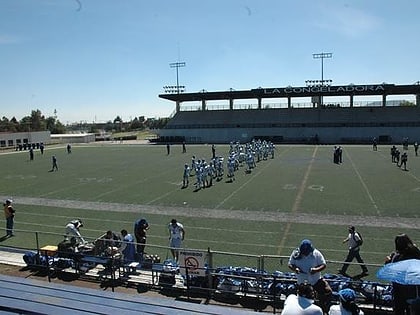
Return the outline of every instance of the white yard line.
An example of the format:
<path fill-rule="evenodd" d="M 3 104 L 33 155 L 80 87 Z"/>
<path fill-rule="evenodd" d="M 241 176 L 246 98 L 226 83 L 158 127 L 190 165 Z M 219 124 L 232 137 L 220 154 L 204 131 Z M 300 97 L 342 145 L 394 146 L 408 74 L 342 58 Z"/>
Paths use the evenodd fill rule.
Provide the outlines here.
<path fill-rule="evenodd" d="M 360 173 L 356 167 L 351 157 L 345 149 L 344 151 L 346 154 L 346 156 L 350 162 L 365 191 L 372 204 L 376 211 L 376 213 L 379 217 L 381 214 L 379 208 L 368 188 Z"/>
<path fill-rule="evenodd" d="M 318 148 L 316 145 L 312 154 L 311 160 L 306 170 L 305 174 L 301 183 L 299 187 L 299 190 L 292 208 L 291 215 L 296 214 L 300 207 L 303 196 L 306 186 L 307 181 L 311 172 L 311 171 L 315 158 Z M 279 255 L 284 247 L 285 245 L 286 240 L 289 234 L 289 233 L 292 223 L 288 222 L 284 231 L 283 236 L 278 246 L 278 250 L 277 254 Z"/>

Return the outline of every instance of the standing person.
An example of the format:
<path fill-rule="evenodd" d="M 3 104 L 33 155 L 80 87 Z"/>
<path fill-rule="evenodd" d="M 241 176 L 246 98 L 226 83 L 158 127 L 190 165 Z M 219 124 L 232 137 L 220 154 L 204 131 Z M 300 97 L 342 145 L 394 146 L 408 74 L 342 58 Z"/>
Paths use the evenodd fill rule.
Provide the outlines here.
<path fill-rule="evenodd" d="M 318 249 L 314 248 L 310 240 L 304 239 L 298 248 L 291 253 L 288 264 L 289 268 L 295 272 L 297 277 L 297 283 L 300 284 L 304 283 L 305 281 L 312 285 L 317 294 L 321 308 L 326 312 L 328 311 L 330 304 L 332 294 L 332 290 L 326 280 L 322 278 L 321 273 L 326 267 L 326 261 L 322 253 Z"/>
<path fill-rule="evenodd" d="M 183 178 L 183 184 L 182 188 L 184 188 L 188 187 L 189 183 L 190 169 L 188 164 L 186 164 L 184 165 Z"/>
<path fill-rule="evenodd" d="M 323 313 L 322 309 L 318 306 L 314 304 L 314 292 L 313 287 L 309 284 L 305 282 L 305 283 L 298 284 L 297 291 L 297 295 L 293 294 L 288 295 L 284 303 L 284 306 L 281 315 L 322 315 Z"/>
<path fill-rule="evenodd" d="M 71 146 L 69 143 L 67 146 L 67 153 L 70 154 L 71 154 L 72 150 L 71 152 Z"/>
<path fill-rule="evenodd" d="M 4 205 L 4 213 L 6 221 L 6 237 L 10 237 L 14 236 L 13 230 L 14 226 L 14 221 L 15 211 L 12 205 L 12 199 L 6 199 L 3 205 Z"/>
<path fill-rule="evenodd" d="M 182 143 L 182 153 L 186 153 L 187 152 L 186 149 L 186 144 L 184 140 Z"/>
<path fill-rule="evenodd" d="M 168 226 L 169 236 L 171 251 L 174 260 L 178 262 L 179 254 L 179 250 L 178 250 L 182 245 L 182 241 L 184 240 L 185 236 L 185 231 L 183 225 L 175 220 L 177 219 L 172 219 L 169 225 Z"/>
<path fill-rule="evenodd" d="M 55 170 L 58 171 L 58 168 L 57 159 L 55 155 L 53 155 L 52 158 L 52 167 L 51 172 Z"/>
<path fill-rule="evenodd" d="M 386 257 L 385 263 L 392 263 L 405 260 L 412 259 L 420 259 L 420 250 L 407 235 L 403 233 L 396 236 L 394 241 L 395 245 L 395 251 L 390 255 Z M 415 299 L 417 296 L 417 290 L 420 290 L 420 286 L 412 285 L 404 285 L 396 283 L 392 283 L 393 287 L 392 293 L 393 295 L 393 309 L 395 315 L 410 315 L 409 306 L 406 300 L 411 299 Z"/>
<path fill-rule="evenodd" d="M 368 276 L 368 270 L 363 260 L 360 255 L 360 247 L 363 241 L 361 235 L 356 231 L 354 226 L 350 226 L 348 229 L 349 234 L 348 234 L 347 238 L 342 241 L 343 244 L 348 242 L 349 249 L 348 254 L 345 261 L 346 262 L 339 271 L 340 274 L 347 276 L 346 272 L 349 266 L 348 262 L 351 262 L 355 258 L 360 265 L 362 272 L 361 276 Z"/>
<path fill-rule="evenodd" d="M 65 228 L 66 238 L 73 237 L 75 237 L 77 241 L 77 243 L 82 243 L 82 244 L 86 243 L 86 242 L 83 237 L 82 237 L 80 232 L 80 228 L 83 227 L 83 223 L 81 219 L 77 219 L 70 221 Z"/>
<path fill-rule="evenodd" d="M 42 156 L 44 152 L 44 145 L 42 141 L 40 144 L 40 150 Z"/>
<path fill-rule="evenodd" d="M 364 313 L 358 306 L 355 301 L 356 297 L 356 294 L 354 290 L 349 288 L 345 288 L 347 289 L 343 289 L 338 292 L 339 296 L 340 304 L 331 306 L 328 315 L 364 315 Z"/>
<path fill-rule="evenodd" d="M 135 257 L 136 249 L 134 243 L 134 237 L 130 234 L 126 231 L 128 230 L 122 229 L 124 230 L 121 230 L 122 241 L 120 250 L 121 250 L 125 264 L 126 263 L 135 261 Z"/>
<path fill-rule="evenodd" d="M 146 241 L 146 233 L 149 228 L 150 228 L 148 223 L 146 219 L 142 218 L 140 218 L 135 222 L 134 227 L 134 234 L 136 239 L 138 260 L 142 261 L 143 258 Z"/>
<path fill-rule="evenodd" d="M 418 156 L 418 153 L 419 145 L 416 141 L 414 144 L 415 156 Z"/>
<path fill-rule="evenodd" d="M 168 156 L 170 153 L 170 145 L 168 142 L 166 145 L 167 153 Z"/>
<path fill-rule="evenodd" d="M 34 152 L 32 146 L 29 150 L 30 159 L 31 161 L 34 160 Z"/>
<path fill-rule="evenodd" d="M 215 159 L 216 157 L 216 151 L 215 146 L 216 145 L 212 144 L 212 158 Z"/>
<path fill-rule="evenodd" d="M 375 136 L 373 139 L 373 151 L 377 151 L 377 140 Z"/>
<path fill-rule="evenodd" d="M 404 166 L 404 171 L 407 171 L 406 165 L 408 160 L 408 155 L 405 151 L 401 156 L 401 163 L 397 166 L 401 168 L 401 166 L 405 165 Z"/>

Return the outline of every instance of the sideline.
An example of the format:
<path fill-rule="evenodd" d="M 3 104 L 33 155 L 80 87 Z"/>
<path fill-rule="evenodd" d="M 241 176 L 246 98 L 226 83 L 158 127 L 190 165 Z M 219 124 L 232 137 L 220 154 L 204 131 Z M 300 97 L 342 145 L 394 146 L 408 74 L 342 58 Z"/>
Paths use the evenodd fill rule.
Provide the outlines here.
<path fill-rule="evenodd" d="M 197 218 L 205 218 L 228 219 L 250 221 L 257 221 L 291 223 L 301 223 L 331 225 L 341 225 L 346 226 L 350 221 L 357 226 L 413 229 L 420 229 L 420 218 L 409 218 L 399 217 L 396 221 L 396 217 L 370 216 L 354 215 L 356 216 L 323 214 L 321 217 L 319 214 L 297 212 L 297 213 L 274 212 L 270 211 L 257 212 L 238 210 L 234 210 L 207 208 L 198 208 L 150 205 L 134 204 L 124 204 L 123 210 L 120 203 L 93 202 L 76 200 L 65 200 L 41 198 L 14 196 L 14 203 L 16 204 L 73 209 L 81 209 L 97 211 L 131 212 L 149 214 L 158 214 L 172 216 L 183 216 Z M 5 200 L 9 196 L 0 195 L 1 199 Z"/>

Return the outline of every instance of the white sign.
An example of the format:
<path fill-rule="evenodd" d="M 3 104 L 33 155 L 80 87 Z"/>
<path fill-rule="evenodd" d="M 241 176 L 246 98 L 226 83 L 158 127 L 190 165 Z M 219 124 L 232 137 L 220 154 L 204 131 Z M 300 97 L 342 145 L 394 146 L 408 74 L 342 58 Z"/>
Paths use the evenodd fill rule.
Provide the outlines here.
<path fill-rule="evenodd" d="M 180 250 L 179 257 L 180 271 L 182 275 L 186 275 L 186 269 L 188 269 L 188 275 L 201 276 L 205 276 L 205 253 L 201 252 L 191 251 Z"/>

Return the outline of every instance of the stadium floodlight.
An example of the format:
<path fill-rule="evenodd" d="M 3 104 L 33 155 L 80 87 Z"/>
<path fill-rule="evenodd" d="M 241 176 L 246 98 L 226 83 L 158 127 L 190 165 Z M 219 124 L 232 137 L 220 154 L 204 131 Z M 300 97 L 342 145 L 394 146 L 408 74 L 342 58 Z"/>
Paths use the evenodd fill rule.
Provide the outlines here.
<path fill-rule="evenodd" d="M 173 86 L 165 85 L 167 86 L 163 86 L 165 93 L 176 94 L 174 93 L 184 92 L 185 90 L 185 86 L 181 85 L 177 86 Z"/>
<path fill-rule="evenodd" d="M 323 74 L 324 70 L 324 59 L 327 58 L 332 58 L 332 53 L 327 53 L 321 52 L 323 53 L 314 53 L 313 56 L 314 59 L 321 59 L 321 84 L 325 83 L 324 82 Z"/>
<path fill-rule="evenodd" d="M 181 93 L 180 92 L 179 79 L 179 68 L 181 67 L 185 67 L 186 65 L 186 63 L 184 62 L 174 62 L 169 64 L 171 68 L 176 68 L 176 80 L 177 94 Z"/>

